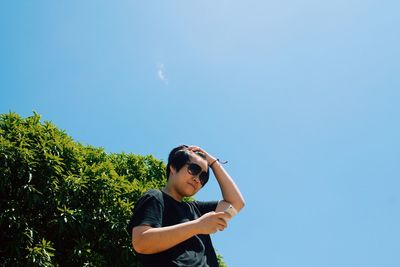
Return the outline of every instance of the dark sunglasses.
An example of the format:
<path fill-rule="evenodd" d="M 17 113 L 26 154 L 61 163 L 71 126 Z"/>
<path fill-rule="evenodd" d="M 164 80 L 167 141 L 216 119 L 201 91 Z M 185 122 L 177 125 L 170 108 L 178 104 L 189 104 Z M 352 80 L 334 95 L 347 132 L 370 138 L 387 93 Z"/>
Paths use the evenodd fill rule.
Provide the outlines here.
<path fill-rule="evenodd" d="M 187 163 L 188 167 L 187 169 L 188 173 L 194 176 L 197 176 L 202 186 L 207 182 L 209 178 L 209 174 L 208 172 L 204 172 L 201 167 L 197 164 L 193 163 Z"/>

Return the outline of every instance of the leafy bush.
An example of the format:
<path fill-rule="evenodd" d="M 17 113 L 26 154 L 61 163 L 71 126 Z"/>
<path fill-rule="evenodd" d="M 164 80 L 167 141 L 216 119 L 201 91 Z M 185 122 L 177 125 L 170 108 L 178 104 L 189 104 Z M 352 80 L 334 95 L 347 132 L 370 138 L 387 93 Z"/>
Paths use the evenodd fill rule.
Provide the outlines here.
<path fill-rule="evenodd" d="M 101 148 L 86 146 L 76 142 L 63 131 L 58 130 L 51 122 L 41 123 L 39 114 L 23 119 L 16 113 L 0 114 L 0 266 L 137 266 L 136 258 L 131 246 L 130 236 L 125 230 L 135 203 L 144 192 L 151 188 L 162 188 L 166 181 L 164 164 L 152 156 L 140 156 L 132 154 L 108 154 Z M 219 254 L 218 259 L 222 267 L 226 266 Z"/>
<path fill-rule="evenodd" d="M 136 259 L 131 247 L 130 237 L 125 229 L 131 214 L 131 210 L 140 195 L 150 188 L 160 188 L 165 184 L 164 164 L 151 156 L 141 156 L 130 154 L 106 154 L 103 149 L 82 145 L 74 141 L 64 132 L 59 130 L 49 122 L 41 123 L 39 114 L 24 119 L 14 113 L 0 115 L 0 264 L 10 266 L 52 266 L 56 265 L 67 266 L 137 266 Z"/>

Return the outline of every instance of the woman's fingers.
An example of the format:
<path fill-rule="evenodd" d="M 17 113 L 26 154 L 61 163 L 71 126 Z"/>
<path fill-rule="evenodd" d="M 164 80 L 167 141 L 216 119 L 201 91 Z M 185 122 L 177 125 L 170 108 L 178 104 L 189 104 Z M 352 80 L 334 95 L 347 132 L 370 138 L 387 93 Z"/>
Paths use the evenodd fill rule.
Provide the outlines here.
<path fill-rule="evenodd" d="M 219 217 L 218 226 L 219 224 L 219 231 L 223 231 L 228 225 L 226 215 L 225 213 L 221 213 Z"/>
<path fill-rule="evenodd" d="M 188 149 L 194 152 L 199 151 L 203 152 L 203 151 L 200 147 L 192 145 L 188 147 Z"/>

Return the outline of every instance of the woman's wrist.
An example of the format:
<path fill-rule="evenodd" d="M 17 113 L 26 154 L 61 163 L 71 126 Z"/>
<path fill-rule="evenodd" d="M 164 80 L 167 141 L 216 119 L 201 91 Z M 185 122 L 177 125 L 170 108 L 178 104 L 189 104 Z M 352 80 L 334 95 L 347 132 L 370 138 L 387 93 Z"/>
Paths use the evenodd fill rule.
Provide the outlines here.
<path fill-rule="evenodd" d="M 206 159 L 209 167 L 215 160 L 216 160 L 218 159 L 212 156 L 208 155 Z"/>
<path fill-rule="evenodd" d="M 224 161 L 220 162 L 222 161 L 218 158 L 213 158 L 212 162 L 211 160 L 210 163 L 207 165 L 211 168 L 215 166 L 222 166 L 219 164 L 224 164 L 228 163 L 228 161 Z"/>
<path fill-rule="evenodd" d="M 219 160 L 218 158 L 214 158 L 209 164 L 210 169 L 211 168 L 214 166 L 216 165 L 214 164 L 218 164 Z"/>

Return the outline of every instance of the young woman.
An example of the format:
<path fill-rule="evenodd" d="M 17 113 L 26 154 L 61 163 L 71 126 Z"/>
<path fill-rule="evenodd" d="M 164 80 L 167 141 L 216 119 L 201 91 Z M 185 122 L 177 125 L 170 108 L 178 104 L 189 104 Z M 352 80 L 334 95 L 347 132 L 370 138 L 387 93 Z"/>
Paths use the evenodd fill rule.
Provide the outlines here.
<path fill-rule="evenodd" d="M 214 267 L 218 266 L 216 254 L 212 245 L 210 234 L 224 230 L 227 226 L 227 221 L 244 207 L 244 199 L 236 184 L 217 159 L 198 146 L 191 146 L 183 145 L 175 148 L 169 153 L 167 168 L 167 185 L 161 190 L 149 190 L 140 198 L 134 209 L 131 221 L 128 226 L 128 230 L 132 235 L 132 244 L 142 265 L 154 267 L 161 266 L 207 266 Z M 212 170 L 221 190 L 223 200 L 206 202 L 200 201 L 187 202 L 183 201 L 184 197 L 190 197 L 196 194 L 208 181 L 210 167 Z"/>

